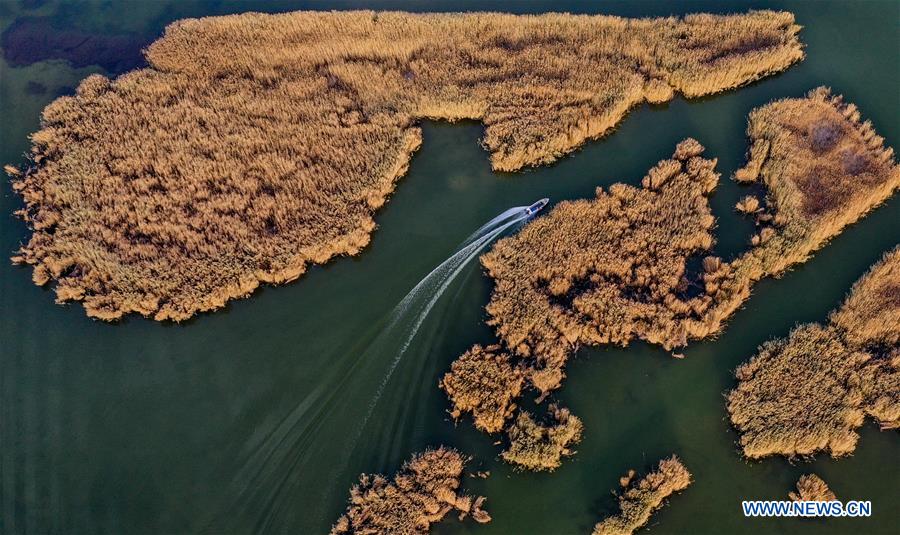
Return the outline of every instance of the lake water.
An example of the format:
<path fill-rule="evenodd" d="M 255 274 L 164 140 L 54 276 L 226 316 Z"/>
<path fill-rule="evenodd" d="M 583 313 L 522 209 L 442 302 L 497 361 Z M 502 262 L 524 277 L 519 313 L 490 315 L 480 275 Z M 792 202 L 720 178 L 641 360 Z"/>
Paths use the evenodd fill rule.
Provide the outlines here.
<path fill-rule="evenodd" d="M 746 115 L 754 107 L 825 84 L 858 105 L 890 146 L 900 149 L 900 4 L 893 2 L 813 3 L 719 3 L 433 2 L 378 2 L 377 7 L 396 9 L 540 11 L 549 9 L 642 16 L 701 11 L 733 12 L 755 7 L 785 8 L 796 13 L 808 58 L 783 74 L 719 96 L 635 109 L 613 134 L 550 166 L 514 175 L 495 175 L 478 141 L 483 129 L 477 124 L 424 123 L 424 143 L 388 204 L 377 214 L 378 229 L 363 254 L 314 269 L 294 284 L 258 290 L 252 297 L 177 326 L 133 317 L 114 325 L 89 320 L 79 305 L 55 306 L 53 292 L 30 284 L 31 270 L 0 260 L 0 529 L 4 533 L 242 533 L 259 532 L 324 533 L 343 511 L 349 488 L 361 471 L 391 473 L 413 452 L 445 443 L 473 456 L 469 470 L 491 470 L 488 480 L 465 478 L 469 492 L 486 495 L 492 524 L 458 523 L 452 515 L 435 529 L 439 533 L 588 533 L 595 522 L 614 509 L 618 477 L 631 467 L 643 472 L 672 452 L 681 456 L 696 482 L 651 519 L 652 533 L 896 533 L 900 515 L 900 438 L 868 421 L 852 458 L 789 462 L 779 458 L 750 463 L 740 458 L 724 409 L 723 393 L 734 386 L 732 370 L 768 338 L 786 335 L 798 322 L 822 321 L 872 263 L 900 240 L 900 199 L 895 198 L 846 231 L 808 262 L 780 279 L 763 281 L 718 339 L 688 346 L 681 361 L 652 346 L 584 349 L 570 362 L 567 381 L 555 397 L 585 421 L 585 435 L 576 455 L 553 474 L 516 473 L 498 459 L 494 439 L 475 431 L 467 419 L 454 426 L 437 383 L 454 359 L 473 344 L 493 341 L 483 310 L 492 288 L 476 262 L 472 262 L 443 294 L 373 404 L 406 332 L 372 345 L 396 303 L 475 229 L 507 208 L 550 196 L 552 202 L 593 196 L 594 188 L 618 182 L 638 184 L 645 171 L 688 135 L 700 140 L 724 177 L 711 200 L 718 219 L 718 253 L 730 258 L 745 248 L 753 227 L 731 210 L 743 190 L 728 178 L 744 161 Z M 41 17 L 58 26 L 102 36 L 130 32 L 149 42 L 171 21 L 188 16 L 298 8 L 297 3 L 148 1 L 45 4 L 29 11 L 9 0 L 0 3 L 0 32 L 22 16 Z M 58 59 L 17 67 L 0 63 L 0 161 L 19 163 L 44 106 L 100 66 L 76 68 Z M 783 499 L 802 473 L 821 474 L 840 498 L 872 500 L 872 518 L 832 520 L 743 519 L 741 499 Z M 22 204 L 6 183 L 0 197 L 0 256 L 9 255 L 29 237 L 25 225 L 10 214 Z M 357 7 L 351 3 L 300 4 L 313 9 Z"/>

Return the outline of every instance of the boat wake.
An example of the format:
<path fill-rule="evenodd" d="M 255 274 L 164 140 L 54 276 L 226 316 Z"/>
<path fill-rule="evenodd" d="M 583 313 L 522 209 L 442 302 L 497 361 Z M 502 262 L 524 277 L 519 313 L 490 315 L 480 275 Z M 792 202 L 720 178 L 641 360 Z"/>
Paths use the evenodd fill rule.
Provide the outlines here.
<path fill-rule="evenodd" d="M 516 207 L 508 210 L 481 228 L 464 241 L 460 249 L 432 271 L 415 286 L 393 310 L 389 324 L 373 345 L 373 349 L 379 349 L 379 341 L 391 339 L 392 332 L 400 325 L 407 335 L 383 378 L 370 404 L 366 417 L 360 425 L 360 430 L 366 424 L 385 387 L 398 364 L 409 347 L 429 313 L 446 290 L 463 269 L 488 245 L 505 231 L 530 217 L 526 211 L 527 207 Z M 412 324 L 407 329 L 407 320 L 414 317 Z"/>
<path fill-rule="evenodd" d="M 255 440 L 234 480 L 230 494 L 233 498 L 225 510 L 209 523 L 207 532 L 238 529 L 256 532 L 269 531 L 287 523 L 291 508 L 293 490 L 313 482 L 300 483 L 303 475 L 297 471 L 312 459 L 328 456 L 340 459 L 330 463 L 331 481 L 317 482 L 331 486 L 328 490 L 319 487 L 323 501 L 339 490 L 337 484 L 346 484 L 345 472 L 387 387 L 427 318 L 446 291 L 465 268 L 491 243 L 506 232 L 530 218 L 547 203 L 545 199 L 530 206 L 518 206 L 506 210 L 489 221 L 465 239 L 456 251 L 418 282 L 392 310 L 377 333 L 361 338 L 343 353 L 355 355 L 343 361 L 336 355 L 334 369 L 282 419 L 270 427 L 269 431 Z M 353 399 L 359 399 L 359 391 L 372 389 L 374 377 L 380 377 L 365 409 L 341 394 L 350 390 L 354 391 Z"/>

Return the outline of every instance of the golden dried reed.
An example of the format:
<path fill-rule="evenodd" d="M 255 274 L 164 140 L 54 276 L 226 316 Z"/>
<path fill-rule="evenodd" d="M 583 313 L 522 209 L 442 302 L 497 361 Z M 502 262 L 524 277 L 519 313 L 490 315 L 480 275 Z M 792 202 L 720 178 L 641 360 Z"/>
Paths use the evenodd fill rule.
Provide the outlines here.
<path fill-rule="evenodd" d="M 560 466 L 562 457 L 575 454 L 570 448 L 581 440 L 584 425 L 579 418 L 571 414 L 569 410 L 553 404 L 548 407 L 547 423 L 537 423 L 527 411 L 521 411 L 516 420 L 508 429 L 509 446 L 501 455 L 504 460 L 520 468 L 536 471 L 552 471 Z"/>
<path fill-rule="evenodd" d="M 828 501 L 837 500 L 836 496 L 830 489 L 823 479 L 814 474 L 801 475 L 796 485 L 798 491 L 789 493 L 789 498 L 794 501 Z"/>
<path fill-rule="evenodd" d="M 475 346 L 453 362 L 450 371 L 440 380 L 440 386 L 447 394 L 453 406 L 451 414 L 456 420 L 465 412 L 472 412 L 475 427 L 488 433 L 494 433 L 502 430 L 506 421 L 513 413 L 516 407 L 514 402 L 519 396 L 525 379 L 522 367 L 512 367 L 510 356 L 495 345 L 482 348 L 479 344 Z"/>
<path fill-rule="evenodd" d="M 517 16 L 492 13 L 443 14 L 355 11 L 241 15 L 177 21 L 145 53 L 150 66 L 112 80 L 96 75 L 83 80 L 75 96 L 57 99 L 44 110 L 41 130 L 32 136 L 31 160 L 22 173 L 10 173 L 27 206 L 20 214 L 33 228 L 32 238 L 14 260 L 33 265 L 35 284 L 56 280 L 58 301 L 81 300 L 89 316 L 112 321 L 131 311 L 160 320 L 181 320 L 252 292 L 261 283 L 283 283 L 300 277 L 309 265 L 360 251 L 369 241 L 375 211 L 384 204 L 422 139 L 417 119 L 482 120 L 493 168 L 506 171 L 549 162 L 612 129 L 629 109 L 645 101 L 665 102 L 677 91 L 690 98 L 730 89 L 783 69 L 804 57 L 791 13 L 762 11 L 730 16 L 704 15 L 650 19 L 563 15 Z"/>
<path fill-rule="evenodd" d="M 803 98 L 778 100 L 751 112 L 748 132 L 751 141 L 748 164 L 734 175 L 737 181 L 761 181 L 767 191 L 766 199 L 746 196 L 738 209 L 754 215 L 760 228 L 751 249 L 730 263 L 706 255 L 713 243 L 714 220 L 706 198 L 716 184 L 715 161 L 701 158 L 703 147 L 691 138 L 678 145 L 673 158 L 661 161 L 645 175 L 640 189 L 616 183 L 595 199 L 560 203 L 547 215 L 533 220 L 515 236 L 499 241 L 481 260 L 496 284 L 486 309 L 503 345 L 493 353 L 519 357 L 528 384 L 539 391 L 541 399 L 561 384 L 567 359 L 579 345 L 626 344 L 637 338 L 671 349 L 718 333 L 727 319 L 749 296 L 752 285 L 765 276 L 776 276 L 803 261 L 835 235 L 889 197 L 900 185 L 900 168 L 867 121 L 861 124 L 858 109 L 820 87 Z M 840 356 L 845 338 L 857 347 L 873 343 L 897 346 L 899 318 L 882 316 L 896 306 L 875 304 L 873 295 L 900 301 L 898 285 L 886 282 L 881 291 L 856 292 L 832 321 L 843 326 L 842 337 L 817 327 L 802 328 L 796 336 Z M 860 383 L 874 396 L 869 412 L 888 427 L 898 420 L 896 398 L 886 397 L 897 365 L 884 358 L 881 365 L 864 367 L 868 379 Z M 845 431 L 824 433 L 833 451 L 847 451 L 856 436 L 844 422 L 862 421 L 862 413 L 852 409 L 845 413 L 830 409 L 837 422 L 819 422 Z M 508 406 L 516 400 L 495 389 L 485 394 L 496 405 Z M 841 362 L 835 372 L 829 359 L 821 371 L 823 381 L 847 370 Z M 799 449 L 809 451 L 825 446 L 816 441 Z M 765 354 L 782 352 L 781 345 L 772 345 Z"/>
<path fill-rule="evenodd" d="M 842 307 L 831 315 L 828 325 L 806 324 L 796 328 L 787 339 L 778 339 L 765 343 L 754 357 L 736 370 L 738 385 L 727 397 L 727 409 L 732 423 L 740 434 L 740 442 L 744 455 L 751 458 L 779 455 L 789 456 L 808 455 L 823 451 L 837 457 L 853 453 L 859 436 L 856 431 L 863 423 L 866 415 L 876 419 L 884 429 L 900 427 L 900 287 L 900 245 L 889 253 L 856 283 Z"/>
<path fill-rule="evenodd" d="M 703 280 L 689 280 L 688 258 L 707 253 L 713 244 L 714 219 L 707 198 L 720 177 L 714 170 L 715 161 L 700 157 L 704 147 L 691 138 L 679 144 L 672 159 L 662 161 L 649 171 L 641 189 L 617 183 L 606 192 L 598 188 L 596 199 L 561 202 L 548 215 L 534 220 L 514 236 L 499 241 L 481 260 L 496 284 L 486 311 L 505 345 L 530 361 L 530 382 L 543 393 L 558 387 L 563 377 L 563 366 L 575 346 L 582 344 L 627 344 L 636 337 L 668 346 L 685 344 L 688 338 L 697 338 L 713 332 L 703 316 L 714 301 L 705 291 L 690 292 L 690 284 L 703 285 Z"/>
<path fill-rule="evenodd" d="M 674 493 L 683 490 L 688 487 L 691 482 L 691 475 L 676 456 L 661 461 L 657 470 L 648 474 L 628 488 L 619 498 L 620 513 L 607 518 L 595 525 L 592 535 L 630 535 L 643 526 L 648 522 L 652 513 L 663 505 L 664 500 Z M 628 479 L 629 483 L 634 472 L 630 470 Z"/>
<path fill-rule="evenodd" d="M 400 534 L 407 535 L 427 533 L 431 524 L 440 521 L 449 511 L 458 510 L 461 518 L 470 513 L 480 523 L 490 521 L 490 516 L 480 508 L 484 501 L 483 496 L 475 500 L 457 492 L 466 459 L 457 451 L 449 448 L 441 448 L 414 455 L 404 464 L 391 481 L 380 475 L 361 475 L 359 484 L 351 489 L 347 512 L 341 516 L 332 528 L 331 535 L 350 534 Z"/>
<path fill-rule="evenodd" d="M 752 208 L 759 229 L 752 242 L 755 247 L 728 265 L 728 274 L 719 283 L 721 290 L 709 318 L 716 322 L 726 319 L 749 295 L 752 284 L 764 277 L 779 276 L 793 265 L 804 262 L 833 237 L 890 197 L 900 186 L 900 167 L 895 163 L 893 149 L 884 147 L 883 138 L 877 135 L 869 121 L 861 122 L 858 109 L 824 87 L 818 87 L 803 98 L 782 99 L 751 111 L 749 119 L 748 134 L 751 144 L 747 166 L 735 173 L 735 179 L 741 182 L 761 182 L 766 191 L 765 199 L 745 198 L 741 208 Z"/>

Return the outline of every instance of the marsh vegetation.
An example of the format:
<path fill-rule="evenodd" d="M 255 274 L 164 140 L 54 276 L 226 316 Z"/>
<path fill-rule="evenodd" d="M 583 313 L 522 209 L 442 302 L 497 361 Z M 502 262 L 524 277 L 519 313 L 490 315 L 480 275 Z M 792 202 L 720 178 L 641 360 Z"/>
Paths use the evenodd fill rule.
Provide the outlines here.
<path fill-rule="evenodd" d="M 778 277 L 792 266 L 807 261 L 811 255 L 844 229 L 890 197 L 900 185 L 900 167 L 895 163 L 893 149 L 884 146 L 884 139 L 876 134 L 870 121 L 862 121 L 858 108 L 824 87 L 819 87 L 802 98 L 781 99 L 750 112 L 748 127 L 750 146 L 747 164 L 735 173 L 735 180 L 744 183 L 758 183 L 764 187 L 765 198 L 747 196 L 736 208 L 755 217 L 757 230 L 752 239 L 752 248 L 729 265 L 728 275 L 719 282 L 723 294 L 711 314 L 718 318 L 728 317 L 749 295 L 752 284 L 765 277 Z"/>
<path fill-rule="evenodd" d="M 458 492 L 465 463 L 465 459 L 458 451 L 443 447 L 415 455 L 403 465 L 390 481 L 383 476 L 363 474 L 358 485 L 351 489 L 347 511 L 333 526 L 331 535 L 348 534 L 373 534 L 388 533 L 405 535 L 427 533 L 431 524 L 440 521 L 448 512 L 457 511 L 461 520 L 470 514 L 475 521 L 482 523 L 490 521 L 490 515 L 481 508 L 485 500 L 482 496 L 476 499 Z"/>
<path fill-rule="evenodd" d="M 704 15 L 634 20 L 608 16 L 465 14 L 419 14 L 359 11 L 241 15 L 177 21 L 145 51 L 148 67 L 111 80 L 97 74 L 82 81 L 75 96 L 59 98 L 44 109 L 41 130 L 33 134 L 30 160 L 14 182 L 27 207 L 20 212 L 34 232 L 14 260 L 34 266 L 33 281 L 40 285 L 56 280 L 57 301 L 81 301 L 90 316 L 110 321 L 132 312 L 162 320 L 182 320 L 251 293 L 261 283 L 284 283 L 300 277 L 309 266 L 361 251 L 375 227 L 373 213 L 385 203 L 421 142 L 420 119 L 479 120 L 485 124 L 484 141 L 495 170 L 511 171 L 552 161 L 612 129 L 629 109 L 643 102 L 663 102 L 679 92 L 692 98 L 730 89 L 783 70 L 804 56 L 791 13 L 762 11 L 730 16 Z"/>
<path fill-rule="evenodd" d="M 711 332 L 703 317 L 714 299 L 704 292 L 691 291 L 691 285 L 701 283 L 700 274 L 687 272 L 688 258 L 708 253 L 713 244 L 714 219 L 707 198 L 718 182 L 714 161 L 700 156 L 704 149 L 696 140 L 688 139 L 679 144 L 672 158 L 659 162 L 645 177 L 641 188 L 616 183 L 606 191 L 598 188 L 596 199 L 559 202 L 550 214 L 532 221 L 515 236 L 501 240 L 481 260 L 495 284 L 487 312 L 505 346 L 530 362 L 529 382 L 543 393 L 558 388 L 563 377 L 563 367 L 573 348 L 583 344 L 627 344 L 637 337 L 672 347 Z M 710 260 L 710 269 L 719 270 L 718 263 Z"/>
<path fill-rule="evenodd" d="M 548 408 L 548 412 L 543 422 L 535 420 L 529 412 L 521 411 L 515 421 L 508 429 L 509 446 L 501 455 L 502 459 L 520 468 L 536 471 L 552 471 L 560 466 L 562 457 L 575 454 L 571 447 L 581 440 L 583 427 L 581 419 L 571 414 L 568 409 L 552 404 Z"/>
<path fill-rule="evenodd" d="M 856 283 L 841 308 L 832 313 L 827 324 L 806 324 L 798 327 L 786 338 L 765 342 L 755 356 L 735 371 L 739 386 L 728 394 L 727 408 L 732 423 L 740 434 L 740 444 L 745 456 L 753 459 L 772 455 L 797 456 L 826 452 L 835 457 L 849 455 L 855 450 L 859 436 L 857 431 L 867 416 L 876 420 L 884 430 L 900 427 L 900 272 L 900 246 L 888 253 Z"/>
<path fill-rule="evenodd" d="M 793 491 L 789 493 L 789 498 L 794 501 L 828 501 L 837 500 L 836 496 L 822 479 L 815 474 L 803 474 L 799 479 L 796 485 L 796 492 Z"/>
<path fill-rule="evenodd" d="M 727 320 L 750 296 L 752 285 L 764 277 L 776 277 L 800 263 L 846 227 L 891 196 L 900 185 L 900 168 L 869 122 L 861 122 L 858 109 L 822 87 L 801 98 L 779 100 L 752 111 L 749 120 L 750 147 L 747 164 L 734 175 L 739 182 L 759 182 L 765 187 L 765 196 L 746 195 L 736 209 L 755 218 L 757 229 L 747 250 L 729 262 L 712 255 L 715 221 L 707 200 L 719 180 L 715 160 L 704 158 L 702 145 L 691 138 L 679 143 L 672 157 L 651 167 L 638 187 L 615 183 L 606 192 L 598 188 L 596 199 L 560 202 L 550 213 L 531 222 L 517 234 L 499 241 L 481 260 L 495 284 L 486 311 L 502 344 L 492 352 L 508 365 L 503 373 L 511 384 L 513 375 L 525 374 L 525 385 L 515 382 L 515 393 L 532 386 L 541 400 L 563 383 L 565 363 L 579 346 L 609 344 L 626 346 L 637 338 L 672 350 L 719 333 Z M 838 455 L 852 450 L 865 409 L 885 426 L 897 426 L 897 401 L 885 397 L 896 374 L 896 358 L 883 358 L 868 366 L 865 354 L 846 355 L 847 348 L 872 350 L 873 345 L 887 348 L 899 322 L 894 304 L 872 302 L 873 295 L 892 295 L 896 290 L 854 292 L 847 304 L 853 312 L 838 312 L 833 320 L 842 330 L 806 325 L 795 332 L 796 345 L 777 341 L 763 348 L 761 355 L 784 364 L 781 372 L 761 364 L 744 366 L 738 373 L 750 378 L 758 367 L 761 378 L 784 374 L 765 389 L 772 394 L 785 386 L 787 378 L 822 372 L 824 380 L 844 384 L 852 371 L 863 395 L 846 412 L 835 407 L 820 413 L 795 414 L 821 396 L 822 406 L 846 405 L 840 398 L 826 398 L 815 379 L 791 389 L 797 399 L 766 405 L 769 409 L 784 408 L 783 418 L 771 428 L 799 426 L 809 430 L 806 445 L 780 443 L 780 439 L 758 437 L 750 428 L 744 438 L 748 457 L 782 452 L 808 453 L 825 447 Z M 471 406 L 460 407 L 452 395 L 455 415 L 475 407 L 510 407 L 516 398 L 497 381 Z M 734 397 L 736 426 L 765 426 L 754 403 Z M 817 361 L 799 365 L 799 356 Z M 814 346 L 826 357 L 817 360 Z M 861 379 L 854 370 L 866 370 Z"/>
<path fill-rule="evenodd" d="M 635 471 L 631 470 L 622 480 L 623 493 L 619 497 L 619 514 L 608 517 L 594 526 L 593 535 L 630 535 L 647 523 L 653 512 L 664 505 L 664 501 L 671 495 L 688 487 L 691 482 L 691 474 L 676 456 L 661 460 L 657 469 L 634 482 Z"/>
<path fill-rule="evenodd" d="M 453 406 L 451 414 L 456 420 L 464 413 L 471 413 L 476 427 L 488 433 L 494 433 L 503 429 L 506 421 L 514 413 L 516 406 L 513 401 L 519 397 L 524 380 L 524 374 L 521 367 L 514 367 L 508 354 L 501 351 L 498 345 L 483 347 L 476 345 L 453 362 L 450 370 L 440 382 L 440 386 L 447 394 Z"/>

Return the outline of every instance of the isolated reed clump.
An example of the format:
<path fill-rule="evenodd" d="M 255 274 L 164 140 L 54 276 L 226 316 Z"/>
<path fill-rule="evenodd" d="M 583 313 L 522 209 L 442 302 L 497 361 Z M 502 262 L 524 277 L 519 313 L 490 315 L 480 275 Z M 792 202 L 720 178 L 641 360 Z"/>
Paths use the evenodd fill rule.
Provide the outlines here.
<path fill-rule="evenodd" d="M 798 491 L 789 493 L 789 498 L 794 501 L 832 501 L 837 499 L 835 495 L 824 481 L 820 477 L 814 474 L 801 475 L 796 485 Z"/>
<path fill-rule="evenodd" d="M 536 471 L 554 470 L 560 466 L 562 457 L 574 454 L 571 448 L 581 440 L 583 429 L 583 423 L 579 418 L 571 414 L 569 410 L 553 404 L 549 406 L 545 422 L 536 422 L 528 411 L 521 411 L 515 421 L 508 429 L 509 447 L 500 455 L 504 460 L 520 468 Z"/>
<path fill-rule="evenodd" d="M 662 161 L 649 171 L 640 188 L 615 183 L 608 192 L 598 189 L 596 199 L 559 203 L 550 214 L 532 221 L 516 235 L 499 241 L 481 260 L 496 284 L 486 311 L 504 344 L 529 363 L 531 384 L 544 393 L 559 386 L 567 358 L 577 345 L 615 344 L 626 345 L 636 337 L 671 348 L 716 331 L 719 325 L 708 323 L 703 316 L 713 300 L 703 287 L 718 276 L 720 263 L 712 257 L 707 264 L 712 272 L 688 267 L 689 258 L 707 254 L 713 244 L 714 219 L 707 198 L 718 182 L 714 161 L 700 157 L 704 147 L 691 138 L 679 144 L 672 159 Z"/>
<path fill-rule="evenodd" d="M 25 170 L 13 170 L 14 186 L 27 202 L 21 214 L 34 232 L 14 260 L 32 265 L 37 285 L 56 280 L 58 301 L 82 301 L 89 316 L 111 321 L 132 312 L 162 320 L 182 320 L 251 293 L 261 283 L 283 283 L 300 277 L 309 266 L 365 248 L 375 226 L 373 215 L 386 201 L 421 141 L 418 119 L 476 119 L 485 123 L 485 141 L 494 169 L 508 171 L 549 162 L 612 129 L 629 109 L 643 102 L 668 101 L 677 91 L 690 98 L 730 89 L 784 69 L 804 56 L 791 13 L 766 11 L 730 16 L 704 15 L 650 19 L 562 15 L 519 16 L 491 13 L 443 14 L 357 11 L 238 15 L 177 21 L 145 52 L 149 66 L 111 80 L 97 74 L 82 81 L 75 96 L 60 98 L 46 107 Z"/>
<path fill-rule="evenodd" d="M 347 512 L 332 526 L 331 535 L 348 534 L 412 534 L 427 533 L 431 524 L 440 521 L 449 511 L 458 510 L 461 521 L 468 513 L 479 523 L 490 521 L 490 516 L 480 508 L 484 501 L 483 497 L 475 499 L 458 493 L 465 460 L 458 451 L 443 447 L 415 455 L 402 466 L 391 481 L 380 475 L 361 475 L 359 484 L 352 488 Z"/>
<path fill-rule="evenodd" d="M 843 306 L 831 315 L 828 325 L 808 324 L 799 326 L 785 339 L 778 339 L 765 343 L 754 357 L 736 370 L 738 385 L 727 397 L 727 409 L 732 423 L 740 434 L 740 444 L 746 457 L 810 455 L 822 451 L 837 457 L 853 453 L 859 436 L 856 431 L 868 416 L 878 421 L 883 429 L 897 428 L 900 424 L 900 296 L 900 246 L 889 253 L 855 284 Z"/>
<path fill-rule="evenodd" d="M 494 433 L 502 430 L 506 421 L 513 413 L 516 407 L 514 401 L 519 397 L 524 380 L 523 368 L 513 366 L 509 355 L 503 351 L 496 345 L 483 348 L 478 344 L 452 363 L 451 370 L 441 379 L 440 386 L 447 394 L 453 406 L 450 414 L 456 419 L 466 412 L 472 412 L 475 427 L 488 433 Z"/>
<path fill-rule="evenodd" d="M 627 486 L 619 500 L 620 511 L 617 515 L 609 517 L 595 525 L 592 535 L 630 535 L 647 523 L 652 513 L 661 507 L 669 496 L 688 487 L 691 482 L 691 475 L 676 456 L 660 461 L 657 471 L 648 474 L 636 482 L 632 482 L 633 470 L 628 477 L 623 479 Z"/>

